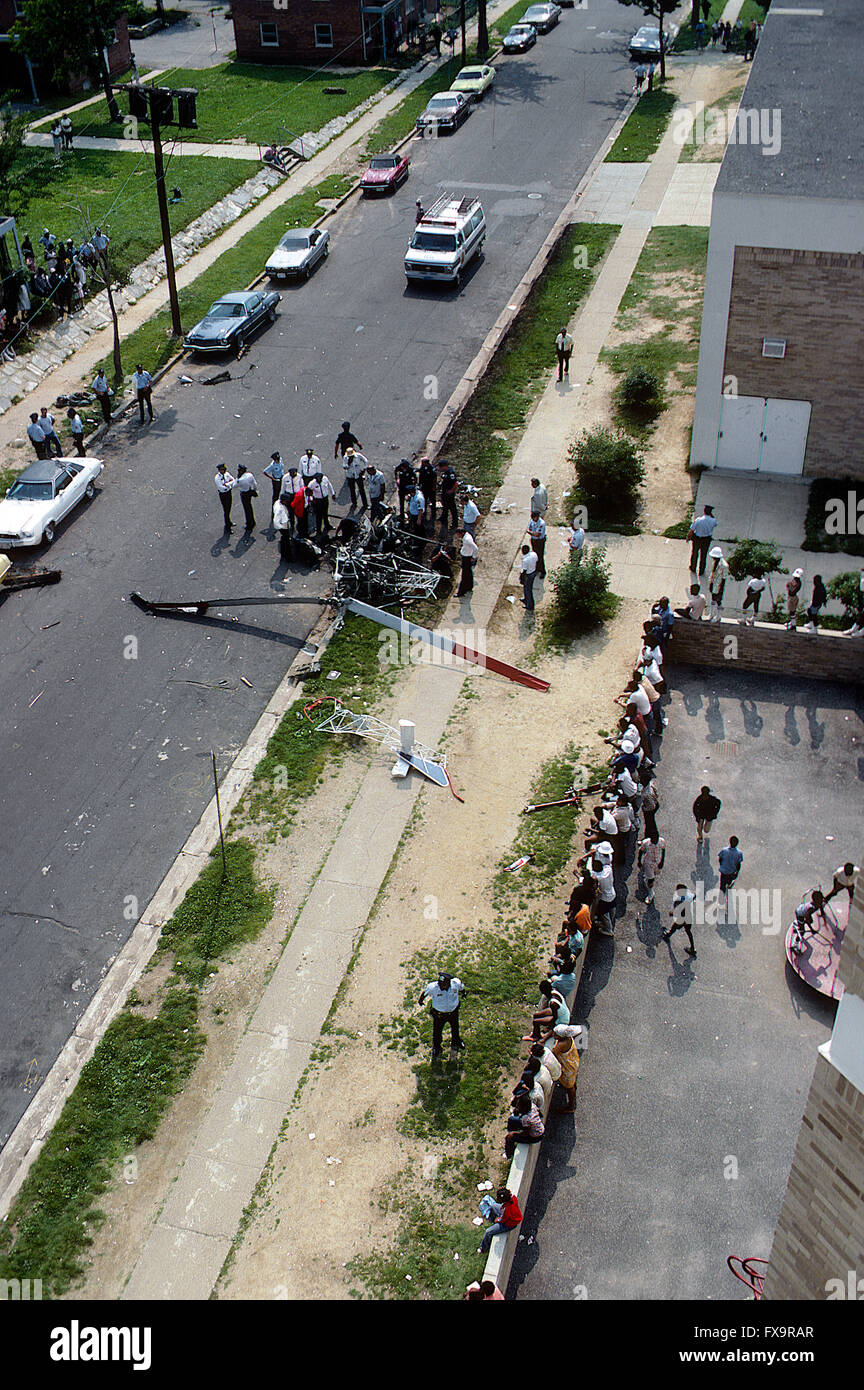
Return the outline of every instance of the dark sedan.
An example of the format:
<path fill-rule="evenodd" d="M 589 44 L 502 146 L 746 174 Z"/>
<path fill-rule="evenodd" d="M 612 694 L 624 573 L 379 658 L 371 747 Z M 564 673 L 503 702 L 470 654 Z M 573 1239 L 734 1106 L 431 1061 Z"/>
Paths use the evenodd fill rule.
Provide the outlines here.
<path fill-rule="evenodd" d="M 277 307 L 282 297 L 274 291 L 268 292 L 245 291 L 226 295 L 212 305 L 203 319 L 192 328 L 184 340 L 185 347 L 198 353 L 235 351 L 239 356 L 252 335 L 263 323 L 275 321 Z"/>

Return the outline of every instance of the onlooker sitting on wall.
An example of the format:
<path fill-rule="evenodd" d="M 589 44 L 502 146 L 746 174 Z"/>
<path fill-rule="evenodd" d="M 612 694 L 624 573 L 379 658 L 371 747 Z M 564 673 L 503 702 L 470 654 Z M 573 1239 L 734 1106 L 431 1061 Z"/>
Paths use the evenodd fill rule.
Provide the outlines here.
<path fill-rule="evenodd" d="M 540 1142 L 545 1132 L 545 1127 L 537 1107 L 533 1102 L 529 1094 L 523 1093 L 516 1097 L 512 1112 L 508 1119 L 504 1145 L 505 1158 L 512 1160 L 517 1143 L 535 1144 Z"/>
<path fill-rule="evenodd" d="M 517 1199 L 508 1188 L 501 1186 L 496 1193 L 496 1200 L 488 1204 L 496 1219 L 485 1231 L 478 1252 L 484 1254 L 488 1252 L 492 1240 L 496 1235 L 505 1234 L 519 1225 L 523 1218 Z"/>

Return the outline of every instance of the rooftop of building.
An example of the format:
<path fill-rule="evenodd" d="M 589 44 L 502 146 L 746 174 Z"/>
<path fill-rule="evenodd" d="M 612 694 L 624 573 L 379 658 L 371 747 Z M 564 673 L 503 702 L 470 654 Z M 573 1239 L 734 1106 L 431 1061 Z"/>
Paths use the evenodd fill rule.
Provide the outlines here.
<path fill-rule="evenodd" d="M 852 200 L 864 198 L 864 146 L 859 137 L 862 67 L 864 63 L 864 5 L 861 0 L 773 0 L 740 105 L 742 110 L 759 112 L 764 134 L 760 141 L 728 145 L 714 191 L 721 193 Z"/>

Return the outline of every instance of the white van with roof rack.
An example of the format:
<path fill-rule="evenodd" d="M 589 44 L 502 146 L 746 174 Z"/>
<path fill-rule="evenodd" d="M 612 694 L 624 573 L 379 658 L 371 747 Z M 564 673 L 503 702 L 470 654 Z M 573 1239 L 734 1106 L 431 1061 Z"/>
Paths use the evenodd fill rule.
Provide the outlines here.
<path fill-rule="evenodd" d="M 441 197 L 425 212 L 416 226 L 404 262 L 407 279 L 459 283 L 468 264 L 482 249 L 486 233 L 485 213 L 479 199 L 468 197 L 460 199 L 448 194 Z"/>

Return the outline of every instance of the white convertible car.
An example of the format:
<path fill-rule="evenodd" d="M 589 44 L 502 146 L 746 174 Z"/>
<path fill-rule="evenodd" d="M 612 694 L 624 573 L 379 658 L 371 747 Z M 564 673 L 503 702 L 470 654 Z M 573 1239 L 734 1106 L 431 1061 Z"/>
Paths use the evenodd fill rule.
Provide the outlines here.
<path fill-rule="evenodd" d="M 94 497 L 96 481 L 103 469 L 103 463 L 96 458 L 66 458 L 60 457 L 36 461 L 23 471 L 8 490 L 5 499 L 0 502 L 0 551 L 15 547 L 33 547 L 44 541 L 49 544 L 53 541 L 57 525 L 82 499 Z"/>

